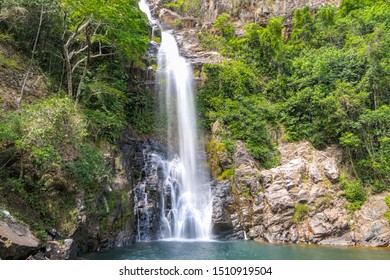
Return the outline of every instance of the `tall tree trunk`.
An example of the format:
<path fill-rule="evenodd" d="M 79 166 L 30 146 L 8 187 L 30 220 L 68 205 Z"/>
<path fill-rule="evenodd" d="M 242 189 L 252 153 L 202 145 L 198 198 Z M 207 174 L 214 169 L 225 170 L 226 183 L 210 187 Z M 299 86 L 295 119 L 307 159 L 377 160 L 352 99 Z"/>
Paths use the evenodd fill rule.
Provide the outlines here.
<path fill-rule="evenodd" d="M 76 30 L 71 34 L 66 42 L 63 47 L 63 52 L 66 69 L 67 75 L 67 86 L 68 94 L 70 98 L 73 98 L 73 72 L 77 67 L 79 63 L 77 63 L 73 68 L 72 66 L 71 59 L 81 52 L 86 50 L 88 46 L 81 47 L 78 51 L 74 51 L 69 52 L 69 50 L 71 46 L 77 35 L 78 35 L 83 31 L 90 25 L 91 21 L 91 19 L 86 19 L 84 22 L 84 20 L 80 22 L 79 26 L 77 26 Z M 65 29 L 64 32 L 64 36 L 65 38 L 66 31 Z"/>
<path fill-rule="evenodd" d="M 71 62 L 70 60 L 68 46 L 66 45 L 64 45 L 63 49 L 64 53 L 64 57 L 66 69 L 67 75 L 67 88 L 69 97 L 72 98 L 73 96 L 73 84 L 72 79 L 73 81 L 72 69 Z"/>
<path fill-rule="evenodd" d="M 77 106 L 78 103 L 80 98 L 82 87 L 84 83 L 84 81 L 86 77 L 88 66 L 89 59 L 87 59 L 84 66 L 82 76 L 80 78 L 79 84 L 77 90 L 75 102 L 75 106 Z"/>

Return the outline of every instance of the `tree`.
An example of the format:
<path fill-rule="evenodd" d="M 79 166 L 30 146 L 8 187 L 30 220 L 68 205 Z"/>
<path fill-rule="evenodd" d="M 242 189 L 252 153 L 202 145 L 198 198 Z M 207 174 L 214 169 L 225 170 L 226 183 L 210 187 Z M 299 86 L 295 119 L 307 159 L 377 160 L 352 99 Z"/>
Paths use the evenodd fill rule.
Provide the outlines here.
<path fill-rule="evenodd" d="M 92 60 L 120 53 L 132 61 L 139 61 L 139 55 L 145 51 L 148 43 L 147 30 L 147 21 L 136 5 L 136 1 L 119 0 L 114 2 L 101 0 L 86 0 L 82 1 L 70 0 L 60 0 L 65 16 L 65 28 L 64 33 L 63 56 L 66 68 L 67 78 L 67 87 L 68 95 L 73 98 L 78 102 L 80 97 L 82 87 Z M 79 82 L 77 88 L 74 86 L 76 79 Z"/>

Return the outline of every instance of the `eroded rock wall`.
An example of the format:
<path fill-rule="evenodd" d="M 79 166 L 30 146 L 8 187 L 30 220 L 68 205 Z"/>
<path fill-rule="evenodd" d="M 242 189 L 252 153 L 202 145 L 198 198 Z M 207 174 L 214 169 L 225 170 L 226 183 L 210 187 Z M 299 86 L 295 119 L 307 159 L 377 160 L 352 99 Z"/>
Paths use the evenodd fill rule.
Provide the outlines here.
<path fill-rule="evenodd" d="M 353 213 L 345 208 L 347 201 L 343 196 L 338 182 L 340 173 L 338 164 L 342 156 L 337 148 L 330 147 L 323 151 L 316 150 L 307 142 L 281 144 L 279 148 L 281 155 L 281 164 L 269 170 L 261 170 L 248 152 L 243 142 L 238 141 L 235 146 L 233 155 L 234 175 L 230 180 L 215 181 L 212 189 L 214 196 L 214 212 L 213 216 L 214 232 L 216 237 L 229 239 L 242 238 L 245 231 L 247 236 L 256 240 L 277 243 L 308 243 L 330 245 L 349 245 L 390 246 L 390 226 L 384 214 L 388 209 L 384 198 L 388 193 L 371 196 L 361 208 Z M 226 156 L 215 155 L 222 159 Z"/>
<path fill-rule="evenodd" d="M 223 13 L 227 13 L 237 18 L 238 21 L 242 24 L 251 22 L 252 23 L 260 23 L 258 24 L 266 23 L 270 17 L 281 16 L 288 16 L 292 14 L 295 9 L 307 6 L 313 9 L 328 5 L 339 5 L 341 0 L 221 0 L 223 1 L 215 0 L 202 0 L 201 5 L 204 22 L 214 22 L 217 17 Z"/>

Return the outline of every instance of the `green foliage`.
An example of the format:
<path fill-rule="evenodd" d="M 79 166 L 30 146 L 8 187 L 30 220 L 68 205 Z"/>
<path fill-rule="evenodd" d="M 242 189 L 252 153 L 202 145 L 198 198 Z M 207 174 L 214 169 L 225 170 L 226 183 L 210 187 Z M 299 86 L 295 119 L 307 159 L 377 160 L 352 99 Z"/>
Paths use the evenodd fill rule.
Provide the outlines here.
<path fill-rule="evenodd" d="M 201 0 L 162 0 L 162 4 L 164 8 L 167 8 L 184 15 L 194 17 L 196 18 L 201 16 Z"/>
<path fill-rule="evenodd" d="M 234 25 L 232 24 L 231 19 L 229 15 L 225 13 L 221 14 L 215 21 L 213 26 L 214 32 L 212 33 L 208 30 L 203 31 L 198 34 L 200 41 L 202 47 L 208 50 L 218 50 L 224 53 L 231 52 L 232 50 L 230 46 L 233 45 L 233 41 L 235 41 Z"/>
<path fill-rule="evenodd" d="M 214 23 L 214 27 L 218 30 L 219 34 L 227 40 L 231 39 L 234 35 L 234 27 L 232 23 L 231 22 L 230 16 L 228 14 L 224 13 L 217 18 Z"/>
<path fill-rule="evenodd" d="M 88 19 L 91 20 L 95 28 L 100 25 L 102 29 L 93 35 L 96 38 L 91 38 L 92 42 L 102 41 L 107 45 L 115 48 L 118 47 L 125 55 L 134 60 L 139 60 L 139 55 L 145 51 L 148 43 L 147 32 L 147 23 L 144 16 L 139 10 L 137 6 L 138 1 L 134 0 L 118 0 L 114 2 L 109 2 L 101 0 L 75 1 L 76 0 L 60 0 L 60 4 L 63 10 L 68 14 L 67 21 L 70 30 L 74 30 Z"/>
<path fill-rule="evenodd" d="M 35 236 L 36 236 L 41 240 L 39 241 L 43 242 L 43 243 L 47 241 L 48 234 L 47 233 L 45 229 L 40 225 L 36 223 L 34 223 L 32 228 Z"/>
<path fill-rule="evenodd" d="M 15 113 L 8 113 L 8 114 L 0 112 L 0 142 L 13 142 L 19 138 L 21 133 L 21 117 L 19 114 Z"/>
<path fill-rule="evenodd" d="M 84 120 L 75 107 L 73 102 L 67 98 L 54 97 L 33 104 L 25 106 L 22 116 L 21 128 L 24 136 L 17 143 L 20 148 L 37 147 L 43 147 L 47 145 L 50 145 L 57 149 L 69 147 L 77 149 L 78 146 L 86 135 L 86 126 Z"/>
<path fill-rule="evenodd" d="M 256 95 L 259 89 L 259 84 L 251 68 L 240 62 L 233 61 L 231 62 L 225 62 L 220 65 L 205 65 L 205 72 L 208 78 L 207 82 L 197 95 L 199 110 L 206 122 L 204 125 L 209 126 L 218 119 L 223 123 L 221 124 L 229 130 L 225 140 L 241 140 L 245 141 L 253 156 L 264 166 L 271 167 L 277 160 L 274 147 L 267 129 L 268 122 L 272 122 L 276 116 L 272 106 L 263 98 Z"/>
<path fill-rule="evenodd" d="M 385 199 L 386 204 L 390 210 L 390 196 L 386 196 Z"/>
<path fill-rule="evenodd" d="M 222 172 L 222 173 L 219 177 L 218 175 L 218 180 L 228 180 L 232 181 L 233 180 L 234 172 L 234 167 L 231 168 L 226 170 Z"/>
<path fill-rule="evenodd" d="M 390 211 L 388 211 L 384 213 L 384 216 L 388 221 L 390 225 Z"/>
<path fill-rule="evenodd" d="M 130 100 L 126 108 L 127 115 L 131 126 L 136 132 L 144 134 L 148 134 L 153 133 L 155 129 L 156 115 L 155 117 L 156 107 L 156 101 L 152 95 L 147 92 L 142 91 L 135 93 L 131 93 L 129 97 Z"/>
<path fill-rule="evenodd" d="M 297 223 L 301 221 L 305 216 L 309 214 L 311 210 L 309 206 L 307 204 L 301 203 L 296 203 L 295 206 L 293 218 L 293 223 Z"/>
<path fill-rule="evenodd" d="M 202 5 L 202 0 L 183 0 L 183 3 L 182 10 L 186 16 L 187 15 L 197 18 L 201 16 L 202 14 L 201 3 Z"/>
<path fill-rule="evenodd" d="M 44 77 L 45 81 L 50 80 L 50 91 L 59 93 L 45 98 L 39 93 L 41 100 L 36 100 L 36 94 L 24 98 L 24 103 L 21 109 L 15 112 L 0 110 L 0 189 L 1 203 L 10 206 L 16 206 L 24 221 L 39 221 L 32 227 L 43 241 L 48 227 L 56 227 L 64 236 L 72 231 L 77 220 L 76 195 L 84 198 L 89 212 L 93 212 L 101 201 L 97 199 L 104 191 L 103 187 L 110 183 L 111 176 L 101 150 L 98 146 L 107 146 L 107 142 L 113 143 L 117 141 L 128 123 L 144 133 L 150 133 L 153 127 L 151 123 L 153 103 L 149 102 L 152 98 L 143 93 L 130 93 L 129 86 L 133 82 L 128 70 L 129 65 L 133 67 L 143 66 L 143 56 L 148 44 L 148 25 L 146 17 L 138 8 L 138 1 L 134 0 L 105 1 L 101 0 L 78 1 L 72 0 L 38 1 L 24 0 L 5 0 L 0 2 L 0 40 L 3 47 L 17 50 L 21 53 L 20 57 L 6 57 L 0 53 L 0 68 L 22 70 L 28 65 L 22 62 L 26 57 L 30 57 L 36 37 L 36 51 L 31 62 L 34 74 Z M 68 87 L 68 73 L 72 74 L 72 97 L 63 97 L 62 91 Z M 64 49 L 67 45 L 72 69 L 67 71 Z M 82 31 L 77 32 L 84 25 Z"/>
<path fill-rule="evenodd" d="M 104 158 L 100 151 L 88 144 L 84 144 L 80 146 L 80 151 L 78 155 L 74 161 L 65 168 L 70 179 L 75 178 L 77 182 L 77 186 L 92 191 L 96 190 L 100 183 L 109 178 L 109 174 L 108 169 L 104 162 Z"/>
<path fill-rule="evenodd" d="M 389 210 L 385 212 L 384 215 L 384 216 L 388 221 L 390 224 L 390 210 Z M 390 196 L 386 196 L 385 199 L 386 204 L 389 209 L 390 209 Z"/>
<path fill-rule="evenodd" d="M 129 100 L 125 93 L 113 87 L 111 87 L 104 83 L 98 82 L 88 84 L 86 92 L 82 102 L 85 107 L 83 111 L 87 118 L 89 125 L 89 131 L 96 141 L 102 140 L 114 142 L 121 134 L 125 126 L 127 121 L 125 113 L 125 107 L 129 102 Z"/>
<path fill-rule="evenodd" d="M 359 180 L 353 180 L 345 176 L 341 176 L 340 179 L 340 185 L 344 192 L 344 196 L 348 201 L 349 203 L 345 207 L 351 211 L 359 210 L 358 209 L 362 206 L 366 199 L 367 195 L 366 191 Z"/>
<path fill-rule="evenodd" d="M 390 180 L 390 140 L 389 117 L 390 96 L 389 91 L 390 81 L 390 5 L 388 1 L 361 0 L 357 1 L 344 0 L 339 7 L 322 7 L 315 11 L 307 7 L 295 10 L 293 18 L 294 26 L 289 38 L 282 35 L 283 18 L 272 18 L 266 27 L 251 23 L 245 26 L 245 34 L 239 38 L 232 34 L 227 41 L 220 33 L 214 41 L 206 35 L 200 38 L 210 47 L 215 47 L 230 59 L 228 63 L 204 68 L 207 78 L 199 97 L 199 107 L 206 120 L 206 127 L 217 118 L 223 121 L 230 133 L 230 138 L 244 140 L 248 142 L 252 152 L 261 161 L 267 153 L 253 150 L 260 146 L 269 151 L 271 145 L 264 145 L 264 140 L 251 136 L 258 130 L 262 135 L 267 134 L 266 129 L 271 126 L 278 127 L 277 118 L 287 133 L 282 137 L 289 141 L 309 140 L 319 149 L 331 144 L 340 144 L 358 181 L 373 193 L 389 190 Z M 227 17 L 223 17 L 218 24 L 228 24 Z M 243 68 L 247 68 L 248 75 L 244 74 Z M 234 122 L 237 118 L 243 125 Z"/>
<path fill-rule="evenodd" d="M 4 57 L 4 55 L 0 53 L 0 65 L 1 67 L 17 69 L 18 70 L 22 70 L 21 66 L 13 59 L 8 58 Z M 1 38 L 0 36 L 0 40 L 1 42 Z"/>
<path fill-rule="evenodd" d="M 228 156 L 226 148 L 224 143 L 219 142 L 213 137 L 209 142 L 207 146 L 207 152 L 209 156 L 208 163 L 209 161 L 211 174 L 215 177 L 220 177 L 223 172 L 223 170 L 220 161 L 220 156 L 218 155 L 224 155 Z"/>

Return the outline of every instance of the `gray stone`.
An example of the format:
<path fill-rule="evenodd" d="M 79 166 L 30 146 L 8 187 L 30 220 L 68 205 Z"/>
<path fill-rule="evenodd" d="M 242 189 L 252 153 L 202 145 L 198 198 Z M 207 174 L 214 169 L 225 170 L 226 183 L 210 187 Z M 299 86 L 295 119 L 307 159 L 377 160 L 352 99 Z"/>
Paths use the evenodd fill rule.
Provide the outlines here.
<path fill-rule="evenodd" d="M 55 260 L 72 260 L 76 259 L 77 255 L 77 248 L 75 243 L 73 239 L 66 239 L 62 242 L 56 241 L 49 241 L 46 246 L 46 250 L 45 254 L 48 259 Z"/>
<path fill-rule="evenodd" d="M 336 162 L 335 161 L 333 158 L 328 158 L 323 162 L 323 166 L 324 172 L 326 176 L 332 183 L 336 183 L 337 182 L 339 177 L 339 173 Z"/>
<path fill-rule="evenodd" d="M 4 212 L 6 215 L 0 219 L 0 258 L 5 259 L 26 259 L 29 255 L 33 255 L 38 251 L 40 247 L 40 243 L 39 239 L 34 236 L 31 232 L 29 228 L 24 225 L 11 216 L 8 211 Z"/>
<path fill-rule="evenodd" d="M 270 206 L 272 210 L 273 213 L 281 213 L 288 209 L 289 208 L 294 208 L 294 202 L 291 198 L 288 192 L 283 186 L 279 185 L 274 185 L 272 186 L 266 190 L 265 195 L 267 202 Z"/>
<path fill-rule="evenodd" d="M 356 211 L 354 219 L 355 235 L 355 239 L 357 244 L 380 247 L 390 246 L 390 226 L 386 218 L 384 218 L 384 213 L 389 210 L 385 202 L 385 196 L 390 194 L 388 193 L 384 193 L 370 197 L 360 210 Z"/>
<path fill-rule="evenodd" d="M 242 238 L 243 234 L 243 230 L 239 218 L 234 206 L 234 199 L 231 194 L 230 189 L 232 184 L 228 181 L 213 181 L 211 185 L 213 198 L 213 212 L 212 216 L 213 232 L 213 236 L 218 239 L 223 239 L 228 240 L 233 239 Z"/>

